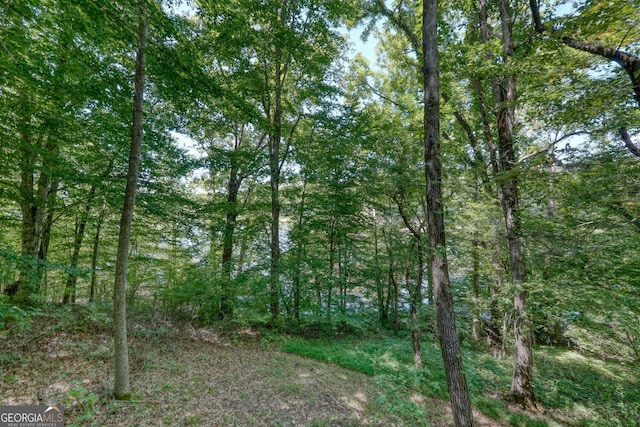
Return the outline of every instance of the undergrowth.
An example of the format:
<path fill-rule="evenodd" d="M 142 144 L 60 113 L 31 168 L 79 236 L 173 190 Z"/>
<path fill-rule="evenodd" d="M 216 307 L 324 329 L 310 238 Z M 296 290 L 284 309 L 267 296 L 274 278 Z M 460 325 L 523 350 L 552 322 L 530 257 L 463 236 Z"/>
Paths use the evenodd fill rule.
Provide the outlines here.
<path fill-rule="evenodd" d="M 262 349 L 275 349 L 340 366 L 370 376 L 380 393 L 375 402 L 381 413 L 396 415 L 406 425 L 428 425 L 429 404 L 423 398 L 448 400 L 447 385 L 440 350 L 435 339 L 429 338 L 422 342 L 423 368 L 413 367 L 413 356 L 409 337 L 402 332 L 398 337 L 385 330 L 375 330 L 367 323 L 345 318 L 335 318 L 331 322 L 307 321 L 270 325 L 267 320 L 248 319 L 238 322 L 217 323 L 210 326 L 226 337 L 236 346 L 244 346 L 240 337 L 258 337 Z M 502 397 L 510 386 L 512 370 L 510 357 L 499 360 L 484 352 L 465 347 L 463 353 L 465 372 L 474 408 L 501 425 L 538 427 L 547 426 L 640 426 L 640 388 L 635 374 L 638 366 L 630 362 L 599 359 L 570 350 L 553 347 L 538 347 L 535 351 L 534 387 L 537 398 L 547 413 L 534 415 L 518 411 L 504 403 Z M 111 305 L 103 303 L 51 307 L 47 309 L 16 308 L 0 300 L 0 335 L 15 337 L 0 356 L 0 374 L 11 366 L 18 366 L 28 358 L 31 343 L 57 333 L 81 334 L 111 331 Z M 150 347 L 162 348 L 163 337 L 175 326 L 143 309 L 138 313 L 132 310 L 136 319 L 132 324 L 131 337 Z M 70 395 L 71 399 L 82 402 L 82 415 L 91 416 L 95 397 L 78 385 Z M 109 347 L 82 350 L 93 360 L 110 359 Z M 249 329 L 257 333 L 247 335 L 238 333 Z M 147 366 L 149 360 L 139 360 L 140 366 Z"/>
<path fill-rule="evenodd" d="M 541 347 L 535 351 L 536 363 L 534 383 L 536 395 L 547 412 L 544 416 L 515 412 L 501 398 L 509 388 L 512 371 L 510 357 L 500 361 L 487 354 L 467 348 L 463 350 L 466 376 L 474 407 L 488 417 L 506 425 L 536 427 L 562 425 L 585 426 L 640 426 L 640 396 L 633 366 L 598 360 L 564 349 Z M 432 398 L 448 399 L 447 385 L 440 350 L 435 342 L 422 342 L 423 369 L 414 368 L 412 351 L 408 337 L 398 337 L 382 332 L 369 337 L 323 338 L 315 339 L 293 337 L 280 344 L 284 351 L 339 365 L 374 377 L 376 383 L 384 393 L 377 403 L 387 406 L 388 411 L 409 414 L 424 414 L 424 410 L 410 399 L 416 394 Z"/>

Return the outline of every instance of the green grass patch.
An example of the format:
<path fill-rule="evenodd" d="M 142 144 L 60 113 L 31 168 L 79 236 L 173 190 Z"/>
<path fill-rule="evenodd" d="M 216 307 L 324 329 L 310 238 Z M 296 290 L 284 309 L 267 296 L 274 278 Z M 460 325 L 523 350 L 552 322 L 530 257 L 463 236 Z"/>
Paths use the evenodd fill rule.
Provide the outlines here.
<path fill-rule="evenodd" d="M 299 338 L 287 340 L 287 341 L 281 344 L 281 349 L 286 352 L 299 355 L 320 361 L 324 361 L 338 365 L 351 370 L 363 373 L 367 375 L 374 375 L 376 368 L 372 361 L 364 354 L 362 350 L 357 348 L 349 349 L 345 348 L 344 344 L 325 340 L 306 340 Z"/>
<path fill-rule="evenodd" d="M 531 427 L 558 425 L 558 421 L 567 425 L 640 426 L 640 392 L 634 372 L 634 366 L 596 359 L 565 349 L 542 347 L 535 350 L 535 371 L 534 384 L 536 395 L 543 407 L 551 411 L 542 419 L 534 419 L 526 414 L 510 412 L 506 404 L 498 398 L 509 390 L 512 372 L 512 361 L 509 356 L 499 361 L 488 354 L 467 348 L 463 349 L 466 376 L 474 407 L 488 417 L 504 425 Z M 281 344 L 283 351 L 338 365 L 373 377 L 381 392 L 377 404 L 385 407 L 385 411 L 402 417 L 403 422 L 421 426 L 420 415 L 425 411 L 409 398 L 414 395 L 448 400 L 447 383 L 440 351 L 436 343 L 422 342 L 423 369 L 413 367 L 413 354 L 409 339 L 379 333 L 365 338 L 318 339 L 291 338 Z"/>

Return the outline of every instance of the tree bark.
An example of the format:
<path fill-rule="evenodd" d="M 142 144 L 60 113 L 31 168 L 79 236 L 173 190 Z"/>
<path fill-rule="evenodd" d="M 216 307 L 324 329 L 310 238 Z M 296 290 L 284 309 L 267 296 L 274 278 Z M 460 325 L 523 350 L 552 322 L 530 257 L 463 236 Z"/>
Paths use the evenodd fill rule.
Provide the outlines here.
<path fill-rule="evenodd" d="M 279 236 L 280 208 L 279 191 L 280 175 L 281 171 L 280 164 L 281 159 L 280 155 L 282 138 L 282 89 L 284 74 L 282 68 L 282 54 L 280 48 L 276 46 L 275 81 L 275 86 L 273 120 L 272 124 L 273 128 L 268 140 L 269 151 L 271 201 L 270 254 L 270 287 L 269 291 L 270 299 L 270 311 L 272 322 L 278 317 L 280 309 L 279 301 L 280 295 L 280 241 Z"/>
<path fill-rule="evenodd" d="M 516 93 L 516 77 L 509 75 L 502 77 L 496 89 L 498 144 L 498 161 L 501 176 L 498 176 L 498 185 L 502 192 L 501 203 L 505 220 L 512 284 L 514 288 L 514 336 L 515 344 L 514 367 L 511 388 L 509 394 L 513 401 L 527 408 L 536 408 L 536 401 L 532 384 L 533 372 L 532 331 L 530 318 L 525 310 L 528 293 L 524 287 L 526 272 L 522 242 L 522 235 L 519 211 L 518 176 L 515 166 L 517 161 L 515 151 L 513 134 L 515 117 Z M 502 33 L 503 53 L 506 62 L 510 61 L 514 54 L 514 46 L 512 34 L 513 21 L 508 0 L 499 0 Z"/>
<path fill-rule="evenodd" d="M 472 288 L 473 298 L 471 310 L 471 334 L 474 342 L 479 342 L 480 336 L 478 327 L 480 323 L 479 314 L 480 293 L 479 284 L 480 271 L 479 273 L 480 261 L 479 250 L 480 242 L 475 238 L 472 244 Z"/>
<path fill-rule="evenodd" d="M 80 217 L 75 229 L 73 250 L 70 262 L 70 266 L 71 270 L 68 275 L 63 296 L 63 305 L 67 305 L 75 301 L 77 277 L 77 274 L 73 271 L 77 269 L 80 251 L 84 237 L 86 227 L 91 207 L 96 191 L 96 186 L 94 183 L 90 189 L 84 209 Z"/>
<path fill-rule="evenodd" d="M 338 221 L 334 211 L 332 215 L 330 226 L 329 241 L 329 268 L 328 293 L 327 304 L 328 318 L 331 319 L 331 311 L 333 291 L 334 286 L 337 280 L 339 280 L 339 268 L 337 268 L 336 256 L 337 252 L 337 235 L 336 229 Z"/>
<path fill-rule="evenodd" d="M 222 260 L 222 269 L 223 273 L 222 284 L 222 288 L 220 298 L 220 319 L 230 319 L 233 315 L 233 305 L 234 293 L 231 288 L 233 264 L 232 261 L 234 236 L 238 212 L 238 203 L 237 199 L 242 179 L 239 175 L 239 164 L 233 152 L 231 162 L 231 168 L 228 183 L 227 208 L 226 221 L 224 230 Z M 235 148 L 238 149 L 242 139 L 242 132 L 240 132 Z"/>
<path fill-rule="evenodd" d="M 21 251 L 23 258 L 18 281 L 5 291 L 18 303 L 26 303 L 33 295 L 39 286 L 42 276 L 43 261 L 39 256 L 40 243 L 45 222 L 45 214 L 48 204 L 55 182 L 52 183 L 52 175 L 49 169 L 51 158 L 56 155 L 58 148 L 57 143 L 40 135 L 34 145 L 31 133 L 31 117 L 25 100 L 23 106 L 23 123 L 19 132 L 21 145 L 20 170 L 20 204 L 22 216 L 21 245 Z M 35 179 L 35 172 L 38 148 L 42 149 L 41 168 L 37 183 Z"/>
<path fill-rule="evenodd" d="M 102 206 L 98 219 L 96 226 L 96 231 L 94 236 L 92 248 L 91 265 L 90 291 L 89 302 L 93 302 L 95 299 L 97 288 L 96 290 L 97 278 L 97 262 L 99 246 L 100 237 L 102 226 L 104 219 L 106 208 L 106 199 Z"/>
<path fill-rule="evenodd" d="M 47 262 L 51 236 L 51 232 L 54 221 L 54 207 L 60 182 L 59 178 L 54 178 L 51 183 L 47 199 L 47 210 L 42 229 L 41 237 L 39 246 L 38 257 L 41 268 L 38 269 L 38 274 L 35 292 L 38 294 L 42 294 L 46 295 L 47 289 L 47 272 L 43 265 Z"/>
<path fill-rule="evenodd" d="M 422 250 L 422 243 L 420 239 L 414 237 L 409 253 L 405 270 L 405 284 L 409 293 L 410 299 L 410 313 L 412 344 L 414 362 L 414 366 L 418 368 L 422 368 L 422 362 L 420 342 L 420 332 L 418 315 L 418 311 L 421 301 L 421 292 L 423 261 Z M 413 251 L 417 245 L 418 268 L 418 272 L 415 285 L 411 287 L 411 268 L 413 261 Z"/>
<path fill-rule="evenodd" d="M 414 366 L 418 367 L 422 367 L 422 361 L 420 345 L 420 331 L 418 321 L 418 312 L 422 302 L 422 287 L 424 267 L 424 252 L 423 235 L 424 225 L 423 220 L 419 218 L 417 225 L 412 224 L 405 211 L 403 192 L 393 195 L 400 215 L 406 227 L 413 236 L 413 240 L 407 262 L 405 273 L 405 281 L 410 297 L 410 311 L 412 338 L 412 345 L 414 353 Z M 411 262 L 413 258 L 413 250 L 417 244 L 418 272 L 416 282 L 414 288 L 410 284 L 410 272 Z"/>
<path fill-rule="evenodd" d="M 383 326 L 387 323 L 387 315 L 385 309 L 385 301 L 384 284 L 381 275 L 381 269 L 379 259 L 378 227 L 375 209 L 373 214 L 374 218 L 374 257 L 375 279 L 377 300 L 378 312 L 378 323 Z"/>
<path fill-rule="evenodd" d="M 298 220 L 297 227 L 298 225 L 298 235 L 296 241 L 296 262 L 293 280 L 293 311 L 295 320 L 299 320 L 300 316 L 301 294 L 301 284 L 302 262 L 304 247 L 303 231 L 302 228 L 304 218 L 305 210 L 306 187 L 307 183 L 306 178 L 303 183 L 301 199 L 299 207 Z"/>
<path fill-rule="evenodd" d="M 455 426 L 473 426 L 473 417 L 469 393 L 464 372 L 454 313 L 453 298 L 450 291 L 450 287 L 446 249 L 443 199 L 442 194 L 442 169 L 440 155 L 440 139 L 439 62 L 437 31 L 437 0 L 425 0 L 423 4 L 422 40 L 423 44 L 424 108 L 424 130 L 426 189 L 431 274 L 435 297 L 439 340 L 444 363 Z"/>
<path fill-rule="evenodd" d="M 394 333 L 397 335 L 399 331 L 399 287 L 398 282 L 395 277 L 395 274 L 390 274 L 390 280 L 392 281 L 393 291 L 393 317 Z"/>
<path fill-rule="evenodd" d="M 139 4 L 138 43 L 136 58 L 132 130 L 126 189 L 121 218 L 117 253 L 114 292 L 114 367 L 115 371 L 114 384 L 114 397 L 119 400 L 127 400 L 131 399 L 127 334 L 126 301 L 126 283 L 131 231 L 136 195 L 138 174 L 143 133 L 143 107 L 146 57 L 145 53 L 147 36 L 147 24 L 142 0 Z"/>

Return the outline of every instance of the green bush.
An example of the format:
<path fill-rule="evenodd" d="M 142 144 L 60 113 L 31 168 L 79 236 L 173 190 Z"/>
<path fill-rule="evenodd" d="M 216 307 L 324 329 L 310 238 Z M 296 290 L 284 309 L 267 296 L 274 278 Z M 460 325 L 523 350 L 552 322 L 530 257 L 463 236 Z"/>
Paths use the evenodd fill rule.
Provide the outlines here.
<path fill-rule="evenodd" d="M 8 299 L 5 295 L 0 298 L 0 330 L 11 328 L 22 332 L 31 330 L 31 317 L 33 313 L 32 311 L 15 306 L 10 304 Z"/>

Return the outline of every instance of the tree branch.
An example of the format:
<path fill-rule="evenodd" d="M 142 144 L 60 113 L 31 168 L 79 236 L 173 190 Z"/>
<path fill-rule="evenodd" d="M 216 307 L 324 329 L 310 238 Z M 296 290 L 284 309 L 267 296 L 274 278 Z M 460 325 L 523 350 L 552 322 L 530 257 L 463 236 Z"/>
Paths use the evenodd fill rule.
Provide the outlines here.
<path fill-rule="evenodd" d="M 563 37 L 562 42 L 566 45 L 579 50 L 606 58 L 619 64 L 626 71 L 630 78 L 633 86 L 634 97 L 640 108 L 640 58 L 618 49 L 591 43 L 584 42 L 570 37 Z"/>
<path fill-rule="evenodd" d="M 562 141 L 573 136 L 588 133 L 584 131 L 575 131 L 577 132 L 572 132 L 564 135 L 546 146 L 532 153 L 526 155 L 517 160 L 516 164 L 520 164 L 529 159 L 538 155 L 546 152 Z"/>
<path fill-rule="evenodd" d="M 640 157 L 640 147 L 634 144 L 626 128 L 627 127 L 624 127 L 620 128 L 619 133 L 625 145 L 629 150 L 633 154 L 638 157 Z"/>
<path fill-rule="evenodd" d="M 404 111 L 408 110 L 406 107 L 383 94 L 375 88 L 368 82 L 366 78 L 364 80 L 364 84 L 376 95 L 382 99 L 389 102 Z"/>
<path fill-rule="evenodd" d="M 384 0 L 376 0 L 375 4 L 378 8 L 377 12 L 388 18 L 396 27 L 402 31 L 409 40 L 410 43 L 415 52 L 418 59 L 421 59 L 422 55 L 422 43 L 421 41 L 412 29 L 398 14 L 386 7 Z"/>

